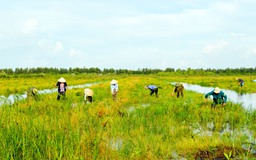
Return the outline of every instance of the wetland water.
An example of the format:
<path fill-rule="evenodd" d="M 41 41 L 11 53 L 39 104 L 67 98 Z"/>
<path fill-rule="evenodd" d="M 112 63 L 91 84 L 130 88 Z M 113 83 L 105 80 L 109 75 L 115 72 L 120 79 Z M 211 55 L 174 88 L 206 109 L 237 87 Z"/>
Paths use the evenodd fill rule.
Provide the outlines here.
<path fill-rule="evenodd" d="M 228 99 L 228 102 L 243 104 L 241 105 L 247 109 L 256 109 L 256 93 L 243 93 L 243 94 L 235 92 L 235 91 L 224 89 L 220 89 L 227 95 Z M 213 87 L 205 87 L 198 85 L 192 84 L 182 83 L 184 86 L 185 90 L 189 90 L 204 94 L 205 94 L 213 90 L 215 88 Z M 174 82 L 170 84 L 173 84 L 174 86 L 175 82 Z"/>
<path fill-rule="evenodd" d="M 229 102 L 238 103 L 240 104 L 247 109 L 256 109 L 256 93 L 250 93 L 252 94 L 246 93 L 241 94 L 231 90 L 223 89 L 221 90 L 227 95 L 228 99 Z M 185 83 L 181 83 L 184 85 L 185 90 L 189 90 L 203 94 L 205 94 L 213 90 L 215 88 L 213 87 L 206 87 L 198 85 Z M 23 94 L 13 94 L 8 97 L 2 96 L 0 96 L 0 105 L 2 105 L 4 103 L 8 103 L 12 104 L 16 100 L 27 98 L 26 92 Z M 96 82 L 94 83 L 89 83 L 80 85 L 68 86 L 68 89 L 79 88 L 83 88 L 98 84 L 101 82 Z M 57 92 L 57 88 L 53 88 L 55 89 L 48 89 L 40 90 L 39 89 L 38 94 L 45 94 Z M 176 83 L 174 82 L 170 83 L 174 85 Z"/>
<path fill-rule="evenodd" d="M 27 95 L 25 91 L 24 94 L 12 94 L 7 97 L 3 96 L 4 95 L 0 96 L 0 106 L 4 104 L 5 103 L 13 104 L 16 101 L 14 100 L 19 100 L 27 98 Z M 83 88 L 98 84 L 101 82 L 93 82 L 95 83 L 90 83 L 79 85 L 68 86 L 68 89 L 79 88 Z M 38 94 L 47 94 L 57 92 L 57 88 L 53 88 L 55 89 L 48 89 L 40 90 L 39 89 Z"/>
<path fill-rule="evenodd" d="M 251 149 L 251 153 L 255 154 L 256 152 L 256 145 L 252 145 L 252 144 L 256 144 L 256 141 L 254 136 L 253 135 L 253 131 L 249 130 L 245 125 L 244 129 L 240 130 L 235 129 L 231 129 L 229 124 L 227 123 L 228 124 L 224 124 L 223 129 L 219 132 L 221 137 L 227 133 L 231 135 L 235 139 L 236 136 L 240 134 L 246 135 L 248 138 L 247 142 L 242 144 L 242 148 L 246 150 Z M 234 103 L 238 103 L 240 104 L 247 109 L 256 109 L 256 95 L 255 93 L 249 94 L 240 94 L 234 91 L 230 90 L 223 89 L 224 93 L 228 96 L 228 101 Z M 213 122 L 208 124 L 207 125 L 207 129 L 203 128 L 200 124 L 191 125 L 191 129 L 193 134 L 200 136 L 207 136 L 211 137 L 214 131 L 215 126 Z M 183 83 L 185 90 L 188 90 L 196 92 L 203 94 L 202 96 L 207 93 L 213 90 L 215 88 L 213 87 L 205 87 L 198 85 Z M 17 100 L 23 99 L 27 98 L 26 92 L 23 94 L 15 94 L 8 96 L 10 97 L 0 96 L 0 106 L 4 104 L 5 103 L 12 104 Z M 123 143 L 123 139 L 119 137 L 113 137 L 109 142 L 107 146 L 113 150 L 118 150 L 122 147 Z M 68 89 L 79 88 L 84 88 L 101 83 L 102 82 L 96 82 L 94 83 L 89 83 L 80 85 L 68 86 Z M 39 89 L 38 94 L 48 94 L 57 92 L 57 88 L 53 88 L 55 89 L 48 89 L 40 90 Z M 137 109 L 134 107 L 132 107 L 128 109 L 129 114 L 131 114 Z M 151 104 L 143 104 L 139 107 L 144 108 L 151 106 L 149 105 Z M 175 84 L 175 81 L 170 84 Z M 175 151 L 174 153 L 176 155 L 177 155 Z"/>
<path fill-rule="evenodd" d="M 247 141 L 242 144 L 242 148 L 247 151 L 249 148 L 251 154 L 256 154 L 256 142 L 255 137 L 252 130 L 248 129 L 245 125 L 242 129 L 233 128 L 232 130 L 229 123 L 222 125 L 222 129 L 223 130 L 219 131 L 221 137 L 226 134 L 230 134 L 233 139 L 240 135 L 243 135 L 248 137 Z M 234 91 L 225 89 L 220 89 L 227 95 L 228 99 L 228 102 L 237 103 L 241 104 L 243 107 L 249 110 L 255 110 L 256 108 L 256 93 L 245 93 L 241 94 Z M 192 125 L 197 127 L 191 127 L 193 134 L 195 134 L 199 136 L 207 136 L 211 137 L 214 132 L 215 125 L 213 122 L 207 124 L 207 129 L 203 128 L 200 124 L 194 125 Z M 215 88 L 213 87 L 204 87 L 199 85 L 184 83 L 180 82 L 184 85 L 185 90 L 188 90 L 196 92 L 203 94 L 202 96 L 207 93 L 213 90 Z M 177 82 L 173 82 L 171 84 L 173 85 Z"/>

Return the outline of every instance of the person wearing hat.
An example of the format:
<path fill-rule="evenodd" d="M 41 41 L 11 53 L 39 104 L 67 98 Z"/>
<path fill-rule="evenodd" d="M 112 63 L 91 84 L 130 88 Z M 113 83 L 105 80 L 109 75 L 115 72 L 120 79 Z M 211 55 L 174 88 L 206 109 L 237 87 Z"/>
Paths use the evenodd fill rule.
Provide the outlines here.
<path fill-rule="evenodd" d="M 175 92 L 177 94 L 177 98 L 179 98 L 180 94 L 183 98 L 183 93 L 184 87 L 182 83 L 176 83 L 173 90 L 172 96 L 173 96 Z"/>
<path fill-rule="evenodd" d="M 118 91 L 118 80 L 117 82 L 114 78 L 110 83 L 110 86 L 113 100 L 116 100 L 116 98 Z"/>
<path fill-rule="evenodd" d="M 210 92 L 206 94 L 205 95 L 205 102 L 209 96 L 213 96 L 213 98 L 214 104 L 213 102 L 212 107 L 214 107 L 218 104 L 222 104 L 222 106 L 224 106 L 227 100 L 227 95 L 222 91 L 221 90 L 219 87 L 216 87 L 215 89 Z"/>
<path fill-rule="evenodd" d="M 237 77 L 236 80 L 237 80 L 240 87 L 244 86 L 244 80 L 240 78 Z"/>
<path fill-rule="evenodd" d="M 56 85 L 58 88 L 58 93 L 57 100 L 59 100 L 61 95 L 64 96 L 66 95 L 67 83 L 66 81 L 62 76 L 58 81 Z"/>
<path fill-rule="evenodd" d="M 144 87 L 145 89 L 149 89 L 150 91 L 150 95 L 153 95 L 155 92 L 156 97 L 158 97 L 158 87 L 154 85 L 149 85 Z"/>
<path fill-rule="evenodd" d="M 38 90 L 34 87 L 30 87 L 29 89 L 28 87 L 27 94 L 27 98 L 33 98 L 37 99 L 37 94 Z"/>
<path fill-rule="evenodd" d="M 92 103 L 92 99 L 93 101 L 92 97 L 94 93 L 91 89 L 87 88 L 84 90 L 84 101 L 87 103 Z"/>

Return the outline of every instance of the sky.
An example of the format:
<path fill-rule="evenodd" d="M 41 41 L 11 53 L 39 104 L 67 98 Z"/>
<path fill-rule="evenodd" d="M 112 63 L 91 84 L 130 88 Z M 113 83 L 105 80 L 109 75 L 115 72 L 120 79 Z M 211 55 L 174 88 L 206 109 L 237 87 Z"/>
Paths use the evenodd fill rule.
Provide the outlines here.
<path fill-rule="evenodd" d="M 256 67 L 255 63 L 256 49 L 256 21 L 255 0 L 140 0 L 46 0 L 42 1 L 36 0 L 12 0 L 0 2 L 0 56 L 0 68 L 35 68 L 39 67 L 68 68 L 84 68 L 97 67 L 101 69 L 107 68 L 136 70 L 141 68 L 164 69 L 168 68 L 181 69 L 191 68 L 196 69 L 201 68 L 205 69 L 245 68 Z"/>

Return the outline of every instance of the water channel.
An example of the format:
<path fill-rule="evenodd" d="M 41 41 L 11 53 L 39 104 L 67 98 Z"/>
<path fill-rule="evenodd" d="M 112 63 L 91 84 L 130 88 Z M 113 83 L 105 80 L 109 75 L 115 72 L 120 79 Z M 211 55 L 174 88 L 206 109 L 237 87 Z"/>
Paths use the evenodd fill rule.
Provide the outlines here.
<path fill-rule="evenodd" d="M 5 103 L 12 104 L 17 100 L 19 100 L 27 98 L 27 95 L 25 91 L 23 94 L 12 94 L 7 97 L 3 96 L 4 95 L 0 96 L 0 106 L 4 104 Z M 78 88 L 82 88 L 89 87 L 93 85 L 99 84 L 101 82 L 95 82 L 93 83 L 89 83 L 80 85 L 68 86 L 68 89 Z M 55 89 L 48 89 L 40 90 L 39 89 L 38 94 L 48 94 L 57 92 L 57 88 L 53 88 Z"/>
<path fill-rule="evenodd" d="M 238 103 L 240 104 L 247 109 L 256 109 L 256 93 L 245 93 L 241 94 L 231 90 L 223 89 L 221 90 L 227 95 L 228 99 L 228 101 L 234 103 Z M 215 88 L 211 87 L 206 87 L 198 85 L 185 83 L 181 83 L 183 84 L 185 89 L 188 90 L 189 90 L 203 94 L 205 94 L 213 90 Z M 27 98 L 26 92 L 22 94 L 12 94 L 7 97 L 4 96 L 0 96 L 0 106 L 5 103 L 8 103 L 13 104 L 15 100 L 23 99 Z M 99 82 L 94 82 L 96 83 L 89 83 L 80 85 L 68 86 L 69 89 L 78 88 L 83 88 L 91 86 L 97 84 L 99 84 Z M 57 92 L 57 89 L 55 88 L 53 89 L 48 89 L 40 90 L 39 89 L 38 94 L 47 94 Z M 177 82 L 174 82 L 170 83 L 174 85 Z"/>
<path fill-rule="evenodd" d="M 238 103 L 240 104 L 247 109 L 252 110 L 256 109 L 256 93 L 243 93 L 243 94 L 235 92 L 235 91 L 225 89 L 221 89 L 227 96 L 228 97 L 228 101 L 234 103 Z M 184 86 L 185 90 L 189 90 L 204 94 L 205 94 L 213 90 L 215 88 L 213 87 L 205 87 L 198 85 L 192 84 L 182 83 Z M 175 82 L 170 83 L 173 84 L 175 84 Z"/>

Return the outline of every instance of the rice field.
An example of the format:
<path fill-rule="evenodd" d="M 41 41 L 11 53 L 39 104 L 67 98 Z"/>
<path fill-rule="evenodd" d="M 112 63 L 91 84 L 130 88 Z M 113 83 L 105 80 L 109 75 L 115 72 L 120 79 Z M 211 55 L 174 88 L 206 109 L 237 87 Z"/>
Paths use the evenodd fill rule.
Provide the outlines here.
<path fill-rule="evenodd" d="M 162 75 L 142 75 L 138 76 L 130 75 L 48 75 L 43 77 L 2 78 L 0 91 L 1 95 L 7 95 L 11 93 L 23 93 L 29 86 L 36 86 L 39 90 L 53 88 L 59 78 L 63 76 L 67 81 L 68 85 L 72 85 L 101 82 L 90 87 L 94 92 L 93 103 L 88 104 L 83 101 L 83 88 L 67 89 L 66 99 L 56 100 L 57 93 L 45 94 L 38 95 L 38 99 L 24 99 L 11 104 L 3 105 L 0 109 L 0 142 L 2 147 L 0 151 L 0 159 L 183 159 L 211 159 L 215 158 L 238 159 L 245 159 L 256 158 L 256 112 L 243 109 L 242 105 L 229 103 L 224 107 L 218 105 L 215 109 L 211 108 L 211 101 L 204 103 L 204 95 L 184 89 L 184 98 L 177 98 L 171 95 L 173 87 L 169 82 L 182 82 L 229 89 L 241 92 L 251 93 L 255 92 L 256 84 L 250 81 L 256 77 L 241 77 L 246 81 L 243 88 L 239 87 L 234 76 L 210 76 L 206 77 L 194 76 L 185 77 Z M 109 83 L 113 79 L 118 80 L 119 90 L 116 101 L 112 100 Z M 143 87 L 150 84 L 154 84 L 160 87 L 158 98 L 154 95 L 150 96 L 150 92 Z"/>

